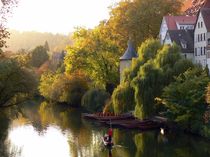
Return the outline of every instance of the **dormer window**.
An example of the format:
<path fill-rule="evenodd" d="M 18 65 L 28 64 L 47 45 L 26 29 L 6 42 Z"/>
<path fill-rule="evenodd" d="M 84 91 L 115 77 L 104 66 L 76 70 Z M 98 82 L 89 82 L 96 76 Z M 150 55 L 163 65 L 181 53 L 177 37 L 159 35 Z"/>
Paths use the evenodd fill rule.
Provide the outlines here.
<path fill-rule="evenodd" d="M 185 49 L 187 48 L 187 44 L 183 43 L 185 44 L 182 44 L 182 48 Z"/>
<path fill-rule="evenodd" d="M 180 42 L 183 49 L 187 49 L 187 42 L 185 40 L 181 40 Z"/>

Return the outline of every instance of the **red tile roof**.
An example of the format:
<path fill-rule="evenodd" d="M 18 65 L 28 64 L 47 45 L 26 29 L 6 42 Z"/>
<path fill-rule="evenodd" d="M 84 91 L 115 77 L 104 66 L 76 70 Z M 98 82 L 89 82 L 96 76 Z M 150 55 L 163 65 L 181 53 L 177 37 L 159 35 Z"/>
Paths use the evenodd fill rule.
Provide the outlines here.
<path fill-rule="evenodd" d="M 195 24 L 196 20 L 196 16 L 166 16 L 164 17 L 165 19 L 169 30 L 176 30 L 178 29 L 176 23 L 176 22 L 180 24 Z"/>

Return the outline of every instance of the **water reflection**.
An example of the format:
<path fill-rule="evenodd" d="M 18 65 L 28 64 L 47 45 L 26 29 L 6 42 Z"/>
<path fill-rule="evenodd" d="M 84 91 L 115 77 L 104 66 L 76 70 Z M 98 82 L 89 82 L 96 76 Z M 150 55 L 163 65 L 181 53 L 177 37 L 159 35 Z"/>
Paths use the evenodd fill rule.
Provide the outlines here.
<path fill-rule="evenodd" d="M 70 109 L 62 106 L 50 104 L 43 102 L 36 105 L 33 101 L 33 105 L 29 103 L 22 106 L 20 114 L 16 117 L 4 118 L 8 117 L 0 113 L 0 156 L 3 157 L 68 157 L 169 157 L 183 157 L 210 156 L 210 143 L 200 138 L 193 138 L 192 136 L 182 135 L 184 134 L 178 135 L 171 133 L 162 135 L 157 131 L 143 133 L 135 130 L 131 130 L 113 129 L 113 136 L 114 146 L 112 150 L 109 150 L 104 147 L 101 140 L 103 136 L 107 131 L 108 128 L 104 127 L 97 123 L 84 120 L 81 117 L 81 112 L 76 109 Z"/>
<path fill-rule="evenodd" d="M 69 157 L 69 150 L 68 143 L 66 139 L 66 135 L 61 133 L 59 129 L 55 127 L 48 127 L 46 131 L 43 135 L 38 134 L 38 132 L 31 125 L 27 125 L 25 126 L 20 126 L 15 128 L 11 130 L 8 137 L 13 145 L 16 146 L 21 149 L 21 156 L 28 157 L 41 157 L 41 156 L 45 157 L 60 156 L 65 157 Z"/>

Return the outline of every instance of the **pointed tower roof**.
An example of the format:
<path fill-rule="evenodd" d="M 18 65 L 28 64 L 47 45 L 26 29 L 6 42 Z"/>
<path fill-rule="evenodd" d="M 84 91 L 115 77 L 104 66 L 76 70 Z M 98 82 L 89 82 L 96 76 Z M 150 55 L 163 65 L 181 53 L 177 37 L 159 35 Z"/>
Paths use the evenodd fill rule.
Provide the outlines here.
<path fill-rule="evenodd" d="M 137 58 L 138 56 L 137 57 L 137 52 L 135 50 L 133 46 L 133 44 L 131 40 L 129 40 L 128 43 L 128 47 L 123 56 L 120 57 L 120 60 L 131 60 L 133 58 Z"/>

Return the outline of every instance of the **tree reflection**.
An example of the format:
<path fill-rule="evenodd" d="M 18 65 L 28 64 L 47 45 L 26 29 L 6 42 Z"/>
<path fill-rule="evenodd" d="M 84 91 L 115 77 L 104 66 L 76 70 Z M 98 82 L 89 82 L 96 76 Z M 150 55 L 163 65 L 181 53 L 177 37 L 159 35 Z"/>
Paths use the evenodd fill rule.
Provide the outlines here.
<path fill-rule="evenodd" d="M 156 144 L 157 139 L 156 134 L 153 133 L 155 132 L 146 132 L 144 133 L 137 134 L 134 136 L 134 140 L 137 148 L 136 155 L 134 156 L 139 157 L 146 157 L 150 156 L 154 157 L 156 156 L 157 148 L 157 142 Z"/>
<path fill-rule="evenodd" d="M 13 157 L 17 154 L 21 154 L 21 150 L 20 150 L 14 146 L 11 145 L 7 138 L 8 136 L 8 131 L 10 123 L 9 114 L 10 116 L 10 110 L 8 109 L 6 110 L 0 110 L 0 157 Z"/>
<path fill-rule="evenodd" d="M 201 138 L 195 138 L 191 136 L 169 133 L 165 135 L 161 135 L 158 131 L 138 133 L 138 131 L 117 129 L 113 128 L 113 139 L 114 145 L 111 151 L 103 146 L 102 139 L 103 135 L 107 132 L 108 129 L 95 122 L 85 120 L 81 118 L 81 110 L 70 108 L 64 106 L 51 104 L 46 102 L 42 102 L 35 105 L 30 104 L 22 106 L 22 113 L 17 115 L 19 117 L 13 117 L 12 124 L 13 127 L 27 125 L 32 125 L 38 133 L 42 134 L 49 133 L 49 128 L 53 128 L 63 135 L 65 144 L 66 141 L 67 153 L 69 150 L 69 156 L 74 157 L 88 157 L 86 156 L 95 157 L 135 157 L 169 157 L 187 157 L 210 156 L 210 149 L 209 151 L 210 144 Z M 13 157 L 8 155 L 8 148 L 13 150 L 17 154 L 17 149 L 11 145 L 3 143 L 7 138 L 7 134 L 9 127 L 10 120 L 4 115 L 0 113 L 0 157 Z M 46 138 L 43 135 L 42 138 Z"/>

